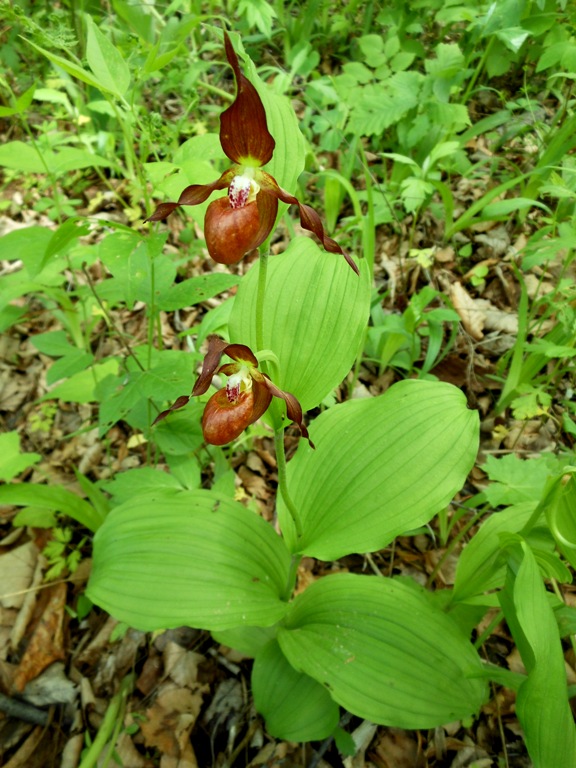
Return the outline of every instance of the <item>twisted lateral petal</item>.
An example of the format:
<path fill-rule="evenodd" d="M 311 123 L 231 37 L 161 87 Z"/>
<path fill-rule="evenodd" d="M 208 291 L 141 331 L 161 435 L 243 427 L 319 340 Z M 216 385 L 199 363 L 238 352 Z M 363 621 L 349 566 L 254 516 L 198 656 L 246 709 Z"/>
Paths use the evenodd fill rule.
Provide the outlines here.
<path fill-rule="evenodd" d="M 205 201 L 214 191 L 226 188 L 230 183 L 235 174 L 234 169 L 227 169 L 216 181 L 209 184 L 196 184 L 186 187 L 181 194 L 177 202 L 168 202 L 159 204 L 153 214 L 144 221 L 148 222 L 161 221 L 165 219 L 177 208 L 182 205 L 196 205 Z"/>
<path fill-rule="evenodd" d="M 236 98 L 230 107 L 222 113 L 220 120 L 220 143 L 227 157 L 235 163 L 257 167 L 264 165 L 271 160 L 276 142 L 268 130 L 265 110 L 259 95 L 252 83 L 242 73 L 237 56 L 227 33 L 223 32 L 227 59 L 234 72 L 237 85 Z"/>
<path fill-rule="evenodd" d="M 264 377 L 264 382 L 267 388 L 272 395 L 285 401 L 287 409 L 288 418 L 297 425 L 303 438 L 307 439 L 311 447 L 316 448 L 310 437 L 307 429 L 303 422 L 303 416 L 302 409 L 298 400 L 295 396 L 282 390 L 272 383 L 268 377 Z"/>
<path fill-rule="evenodd" d="M 152 423 L 152 426 L 165 419 L 168 414 L 172 412 L 185 406 L 189 401 L 191 396 L 179 396 L 175 402 L 167 409 L 161 412 L 155 419 Z"/>
<path fill-rule="evenodd" d="M 307 205 L 300 203 L 297 198 L 281 188 L 272 176 L 264 171 L 260 171 L 258 175 L 258 182 L 261 186 L 261 190 L 285 203 L 298 206 L 301 224 L 303 228 L 314 233 L 321 243 L 326 251 L 343 255 L 349 265 L 358 276 L 359 274 L 359 269 L 349 254 L 342 249 L 335 240 L 330 237 L 325 233 L 320 217 L 313 208 Z"/>

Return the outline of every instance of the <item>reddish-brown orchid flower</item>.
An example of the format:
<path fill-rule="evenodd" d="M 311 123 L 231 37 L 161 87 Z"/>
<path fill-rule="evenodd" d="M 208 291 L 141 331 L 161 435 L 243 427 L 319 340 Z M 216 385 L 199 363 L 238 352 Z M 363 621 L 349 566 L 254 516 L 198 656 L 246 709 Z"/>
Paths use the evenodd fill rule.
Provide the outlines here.
<path fill-rule="evenodd" d="M 209 337 L 208 350 L 204 360 L 202 370 L 190 396 L 182 396 L 168 409 L 159 414 L 154 423 L 162 420 L 172 411 L 180 408 L 187 404 L 190 397 L 204 394 L 208 389 L 215 374 L 224 373 L 228 378 L 225 386 L 214 394 L 207 402 L 202 419 L 202 429 L 206 442 L 215 445 L 224 445 L 234 440 L 251 424 L 257 421 L 269 407 L 273 396 L 280 398 L 285 401 L 288 417 L 298 426 L 303 437 L 307 439 L 314 448 L 303 420 L 302 408 L 295 396 L 276 387 L 269 378 L 258 369 L 258 361 L 249 347 L 239 344 L 231 344 L 214 335 Z M 236 362 L 220 365 L 221 357 L 225 354 Z"/>
<path fill-rule="evenodd" d="M 185 188 L 176 202 L 161 203 L 146 221 L 162 221 L 180 205 L 196 205 L 205 201 L 214 191 L 228 188 L 228 195 L 212 202 L 207 209 L 204 226 L 204 232 L 209 253 L 215 261 L 227 264 L 236 263 L 267 239 L 276 221 L 278 201 L 299 206 L 301 226 L 315 234 L 327 251 L 342 254 L 357 274 L 359 269 L 349 255 L 325 232 L 319 216 L 310 206 L 300 203 L 297 198 L 281 188 L 272 176 L 261 169 L 271 160 L 276 143 L 268 129 L 264 106 L 254 86 L 243 74 L 228 34 L 224 32 L 226 56 L 233 70 L 237 86 L 237 93 L 233 104 L 222 113 L 220 120 L 220 142 L 225 154 L 235 164 L 211 184 L 194 184 Z"/>

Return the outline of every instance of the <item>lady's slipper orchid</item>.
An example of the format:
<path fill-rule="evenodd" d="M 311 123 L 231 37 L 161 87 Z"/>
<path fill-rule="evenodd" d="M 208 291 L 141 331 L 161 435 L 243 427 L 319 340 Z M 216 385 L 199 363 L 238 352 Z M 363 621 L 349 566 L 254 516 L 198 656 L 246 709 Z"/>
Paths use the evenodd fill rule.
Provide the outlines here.
<path fill-rule="evenodd" d="M 202 429 L 206 442 L 215 445 L 224 445 L 234 440 L 251 424 L 257 421 L 269 407 L 273 396 L 283 399 L 286 404 L 288 417 L 298 426 L 303 437 L 307 439 L 314 448 L 303 420 L 302 408 L 295 396 L 276 387 L 269 378 L 258 369 L 258 361 L 250 348 L 244 345 L 228 343 L 216 336 L 210 336 L 207 353 L 204 360 L 202 370 L 190 396 L 182 396 L 168 409 L 159 414 L 154 423 L 162 420 L 171 412 L 185 406 L 191 397 L 204 394 L 208 389 L 214 375 L 222 373 L 229 377 L 224 387 L 216 392 L 207 402 L 202 419 Z M 225 354 L 236 362 L 220 365 L 221 357 Z"/>
<path fill-rule="evenodd" d="M 277 216 L 278 201 L 299 206 L 301 226 L 315 234 L 327 251 L 342 254 L 355 272 L 359 273 L 358 268 L 349 255 L 325 232 L 319 216 L 310 206 L 300 203 L 297 198 L 281 188 L 273 177 L 260 169 L 271 160 L 276 142 L 268 130 L 265 110 L 257 90 L 242 72 L 228 34 L 224 32 L 226 56 L 233 70 L 237 86 L 236 98 L 230 107 L 222 113 L 220 121 L 220 142 L 225 154 L 235 164 L 211 184 L 196 184 L 185 187 L 177 202 L 161 203 L 146 221 L 162 221 L 180 205 L 196 205 L 205 201 L 214 191 L 228 188 L 228 195 L 212 202 L 206 212 L 204 230 L 208 251 L 215 261 L 226 264 L 236 263 L 266 240 L 272 230 Z"/>

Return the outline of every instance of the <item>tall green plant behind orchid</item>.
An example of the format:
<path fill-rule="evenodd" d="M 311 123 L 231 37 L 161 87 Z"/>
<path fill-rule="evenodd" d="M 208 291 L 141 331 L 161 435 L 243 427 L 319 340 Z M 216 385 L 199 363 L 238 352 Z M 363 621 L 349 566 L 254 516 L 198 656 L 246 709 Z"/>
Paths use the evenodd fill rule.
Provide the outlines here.
<path fill-rule="evenodd" d="M 270 161 L 275 148 L 275 141 L 268 128 L 265 110 L 257 90 L 241 71 L 238 59 L 228 35 L 224 32 L 226 56 L 233 70 L 237 86 L 236 98 L 231 106 L 222 113 L 220 121 L 220 142 L 224 152 L 234 165 L 222 173 L 216 181 L 208 184 L 193 184 L 185 188 L 176 202 L 161 203 L 147 220 L 152 222 L 165 220 L 174 210 L 183 205 L 195 205 L 205 202 L 214 191 L 228 188 L 228 195 L 212 202 L 207 209 L 204 222 L 204 232 L 209 253 L 216 262 L 227 264 L 237 263 L 248 253 L 259 246 L 269 237 L 276 220 L 279 200 L 287 204 L 298 206 L 301 226 L 315 234 L 327 251 L 341 254 L 357 274 L 359 269 L 351 258 L 325 231 L 319 216 L 313 208 L 300 202 L 286 190 L 282 189 L 272 175 L 262 169 Z"/>

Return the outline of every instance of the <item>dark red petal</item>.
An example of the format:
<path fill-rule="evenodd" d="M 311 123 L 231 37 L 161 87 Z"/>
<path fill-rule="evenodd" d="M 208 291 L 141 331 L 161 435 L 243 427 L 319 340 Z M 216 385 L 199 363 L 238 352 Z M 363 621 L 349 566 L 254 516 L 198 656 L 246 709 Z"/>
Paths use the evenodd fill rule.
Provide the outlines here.
<path fill-rule="evenodd" d="M 295 396 L 282 390 L 275 385 L 265 376 L 264 382 L 269 392 L 274 396 L 283 399 L 286 404 L 288 418 L 297 425 L 303 438 L 307 439 L 311 447 L 315 448 L 314 444 L 311 440 L 307 429 L 303 422 L 303 415 L 301 405 Z"/>
<path fill-rule="evenodd" d="M 325 232 L 320 218 L 314 209 L 307 205 L 300 203 L 297 198 L 281 188 L 270 174 L 264 172 L 260 172 L 259 177 L 259 182 L 261 190 L 287 204 L 297 205 L 299 209 L 300 221 L 303 228 L 314 233 L 321 243 L 326 251 L 343 255 L 345 259 L 357 275 L 359 275 L 359 269 L 349 254 L 342 249 L 335 240 L 328 236 Z"/>
<path fill-rule="evenodd" d="M 195 384 L 192 392 L 192 396 L 198 396 L 205 393 L 211 384 L 212 378 L 218 368 L 221 358 L 229 344 L 229 343 L 215 335 L 208 336 L 208 351 L 204 358 L 202 370 Z"/>
<path fill-rule="evenodd" d="M 240 344 L 228 344 L 225 353 L 227 355 L 237 362 L 244 362 L 256 367 L 258 366 L 258 360 L 252 351 L 248 346 Z"/>
<path fill-rule="evenodd" d="M 201 374 L 195 384 L 192 392 L 192 396 L 198 396 L 204 394 L 208 389 L 219 365 L 222 355 L 226 354 L 234 360 L 241 362 L 245 362 L 256 367 L 258 363 L 257 359 L 249 347 L 241 344 L 231 344 L 215 335 L 208 336 L 208 350 L 204 358 Z M 222 372 L 231 375 L 236 372 L 236 366 L 233 371 L 227 365 L 222 367 Z"/>
<path fill-rule="evenodd" d="M 175 209 L 179 207 L 179 204 L 171 202 L 172 203 L 163 203 L 157 206 L 153 214 L 144 220 L 144 222 L 149 222 L 162 221 L 166 219 Z"/>
<path fill-rule="evenodd" d="M 274 197 L 261 190 L 257 195 L 256 200 L 258 207 L 260 222 L 260 227 L 253 243 L 252 248 L 259 247 L 269 236 L 275 224 L 278 210 L 278 200 Z"/>
<path fill-rule="evenodd" d="M 268 130 L 265 110 L 257 90 L 241 71 L 238 59 L 228 35 L 224 31 L 224 40 L 227 59 L 234 72 L 237 85 L 237 93 L 233 104 L 223 112 L 220 118 L 220 143 L 227 157 L 236 163 L 243 165 L 252 164 L 256 166 L 264 165 L 271 160 L 275 145 L 274 139 Z"/>
<path fill-rule="evenodd" d="M 177 208 L 182 205 L 196 205 L 203 202 L 215 191 L 227 187 L 235 174 L 234 169 L 228 169 L 214 182 L 202 185 L 196 184 L 186 187 L 181 194 L 177 202 L 162 203 L 156 209 L 152 215 L 144 220 L 148 222 L 160 221 L 164 220 Z"/>
<path fill-rule="evenodd" d="M 265 378 L 262 382 L 253 378 L 252 385 L 252 390 L 254 399 L 253 406 L 253 410 L 251 423 L 253 423 L 261 417 L 268 408 L 272 399 L 272 392 L 268 389 Z"/>
<path fill-rule="evenodd" d="M 190 396 L 179 396 L 172 406 L 165 410 L 160 413 L 155 419 L 152 424 L 152 426 L 165 419 L 168 414 L 175 410 L 179 409 L 183 407 L 189 402 Z"/>

